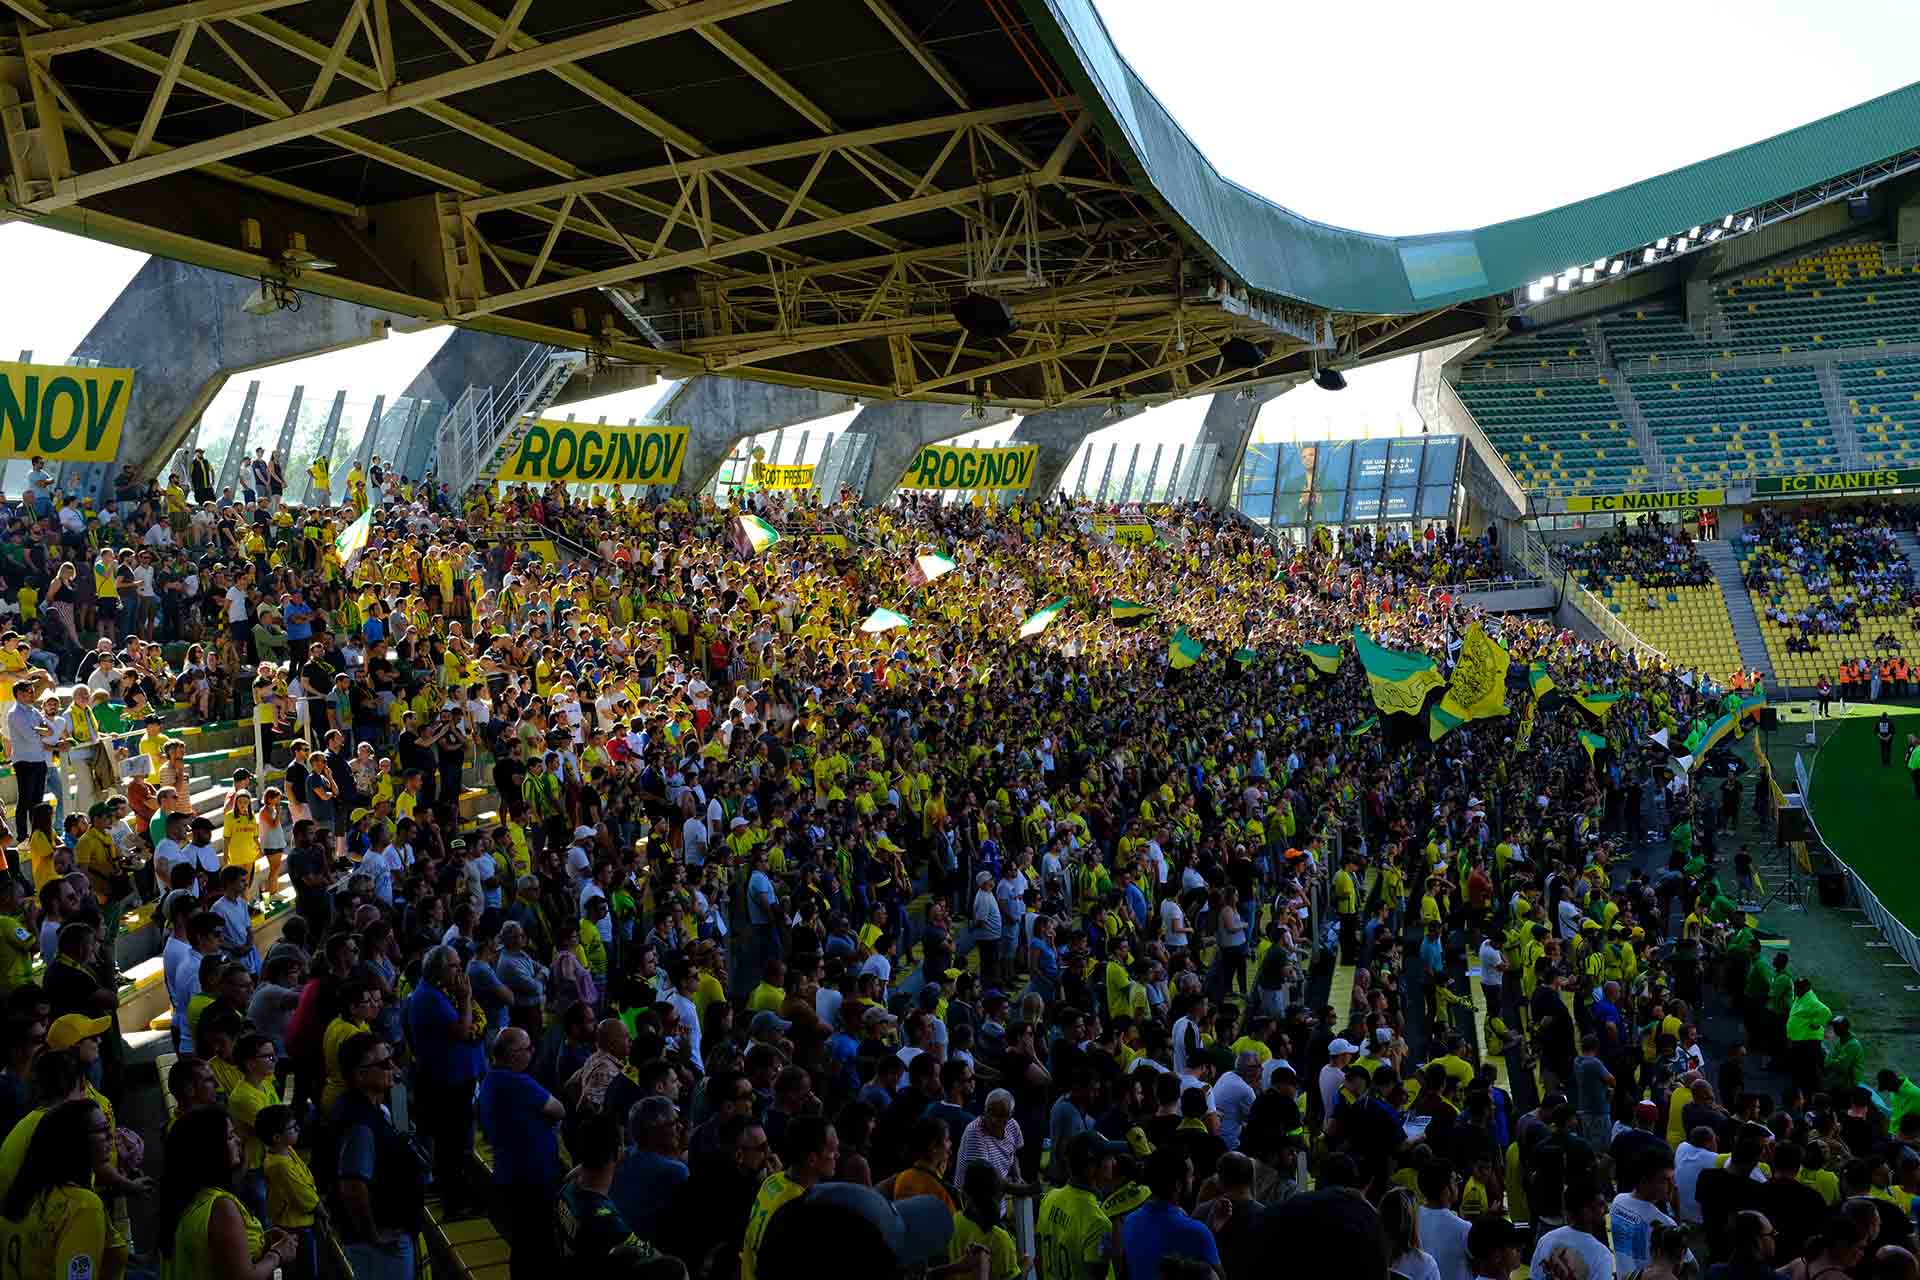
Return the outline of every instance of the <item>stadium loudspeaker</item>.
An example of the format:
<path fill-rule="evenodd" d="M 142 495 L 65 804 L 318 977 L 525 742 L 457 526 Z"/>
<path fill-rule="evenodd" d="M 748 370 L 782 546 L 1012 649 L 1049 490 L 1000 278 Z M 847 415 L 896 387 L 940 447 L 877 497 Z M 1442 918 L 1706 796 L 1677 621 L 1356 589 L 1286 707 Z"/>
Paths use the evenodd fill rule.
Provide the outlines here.
<path fill-rule="evenodd" d="M 1778 810 L 1778 839 L 1783 842 L 1807 841 L 1810 835 L 1805 809 L 1797 804 L 1789 804 Z"/>
<path fill-rule="evenodd" d="M 1510 334 L 1519 334 L 1534 331 L 1538 326 L 1536 320 L 1529 316 L 1517 314 L 1509 317 L 1507 327 Z"/>
<path fill-rule="evenodd" d="M 1015 321 L 1003 301 L 982 294 L 969 292 L 956 300 L 951 308 L 954 319 L 972 336 L 991 339 L 1006 337 L 1015 331 Z"/>
<path fill-rule="evenodd" d="M 1221 353 L 1227 365 L 1240 369 L 1255 369 L 1264 362 L 1267 357 L 1267 349 L 1247 339 L 1235 336 L 1229 339 L 1220 347 Z"/>
<path fill-rule="evenodd" d="M 1759 713 L 1758 722 L 1761 729 L 1769 731 L 1775 730 L 1779 727 L 1777 709 L 1771 706 L 1761 708 Z"/>
<path fill-rule="evenodd" d="M 1329 368 L 1322 368 L 1316 372 L 1313 379 L 1316 385 L 1324 390 L 1333 391 L 1344 390 L 1347 386 L 1347 382 L 1343 375 L 1337 370 Z"/>
<path fill-rule="evenodd" d="M 1817 874 L 1819 903 L 1824 907 L 1838 909 L 1844 908 L 1847 904 L 1847 888 L 1844 873 L 1830 871 Z"/>
<path fill-rule="evenodd" d="M 1866 193 L 1859 193 L 1849 196 L 1847 203 L 1848 213 L 1852 221 L 1861 222 L 1870 220 L 1872 216 L 1870 196 Z"/>

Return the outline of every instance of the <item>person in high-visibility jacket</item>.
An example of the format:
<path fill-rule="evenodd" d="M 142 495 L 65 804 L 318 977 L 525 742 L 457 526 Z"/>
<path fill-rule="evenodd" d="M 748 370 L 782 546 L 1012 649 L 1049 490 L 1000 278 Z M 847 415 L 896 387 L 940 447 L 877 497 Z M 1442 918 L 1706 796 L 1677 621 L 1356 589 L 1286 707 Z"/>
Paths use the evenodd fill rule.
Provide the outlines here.
<path fill-rule="evenodd" d="M 1823 1071 L 1825 1088 L 1835 1097 L 1844 1096 L 1847 1091 L 1861 1083 L 1864 1075 L 1863 1044 L 1851 1031 L 1849 1019 L 1843 1014 L 1830 1019 L 1828 1025 L 1835 1037 L 1834 1044 L 1826 1053 Z"/>
<path fill-rule="evenodd" d="M 1356 875 L 1357 859 L 1348 857 L 1333 878 L 1335 908 L 1339 921 L 1342 963 L 1356 963 L 1359 938 L 1358 914 L 1359 902 L 1359 883 Z"/>
<path fill-rule="evenodd" d="M 1832 1017 L 1832 1010 L 1814 993 L 1810 980 L 1801 977 L 1793 982 L 1793 998 L 1786 1021 L 1786 1036 L 1789 1066 L 1794 1083 L 1810 1095 L 1821 1087 L 1824 1063 L 1824 1039 L 1827 1026 Z"/>

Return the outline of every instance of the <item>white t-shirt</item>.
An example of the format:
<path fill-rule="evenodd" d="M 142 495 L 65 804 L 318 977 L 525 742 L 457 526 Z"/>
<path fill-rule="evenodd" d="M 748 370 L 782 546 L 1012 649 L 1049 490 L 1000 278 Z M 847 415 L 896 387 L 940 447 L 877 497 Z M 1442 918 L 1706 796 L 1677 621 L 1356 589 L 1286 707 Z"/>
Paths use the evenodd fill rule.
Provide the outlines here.
<path fill-rule="evenodd" d="M 589 878 L 591 871 L 591 859 L 587 850 L 578 843 L 568 846 L 565 865 L 570 879 L 576 885 Z"/>
<path fill-rule="evenodd" d="M 1671 1226 L 1678 1225 L 1656 1205 L 1629 1192 L 1617 1194 L 1612 1202 L 1609 1217 L 1609 1233 L 1612 1243 L 1617 1274 L 1625 1276 L 1642 1269 L 1651 1260 L 1651 1230 L 1656 1225 Z"/>
<path fill-rule="evenodd" d="M 1230 1072 L 1221 1076 L 1211 1091 L 1210 1104 L 1220 1117 L 1220 1135 L 1230 1149 L 1237 1149 L 1241 1132 L 1256 1098 L 1253 1088 L 1236 1072 Z"/>
<path fill-rule="evenodd" d="M 1418 1211 L 1419 1238 L 1424 1250 L 1432 1256 L 1438 1269 L 1440 1280 L 1470 1280 L 1471 1274 L 1467 1251 L 1467 1238 L 1472 1224 L 1451 1209 L 1439 1209 L 1423 1206 Z"/>
<path fill-rule="evenodd" d="M 1162 901 L 1160 910 L 1163 938 L 1169 948 L 1183 948 L 1188 946 L 1190 941 L 1184 914 L 1176 900 L 1170 896 Z"/>
<path fill-rule="evenodd" d="M 706 852 L 710 842 L 708 829 L 704 821 L 696 817 L 687 819 L 683 826 L 684 859 L 689 866 L 704 866 Z"/>
<path fill-rule="evenodd" d="M 248 618 L 248 606 L 246 593 L 242 587 L 236 584 L 227 589 L 225 596 L 229 622 L 242 622 Z"/>
<path fill-rule="evenodd" d="M 1532 1280 L 1550 1280 L 1541 1264 L 1559 1248 L 1569 1251 L 1585 1263 L 1587 1280 L 1612 1280 L 1615 1273 L 1614 1254 L 1607 1244 L 1584 1232 L 1567 1225 L 1549 1231 L 1538 1242 L 1530 1264 Z"/>
<path fill-rule="evenodd" d="M 1395 1274 L 1407 1277 L 1407 1280 L 1441 1280 L 1437 1264 L 1432 1255 L 1423 1250 L 1416 1249 L 1397 1258 L 1389 1265 Z"/>
<path fill-rule="evenodd" d="M 1714 1167 L 1718 1157 L 1718 1152 L 1683 1141 L 1675 1150 L 1676 1207 L 1682 1220 L 1697 1224 L 1703 1221 L 1702 1212 L 1696 1197 L 1697 1182 L 1702 1170 Z"/>

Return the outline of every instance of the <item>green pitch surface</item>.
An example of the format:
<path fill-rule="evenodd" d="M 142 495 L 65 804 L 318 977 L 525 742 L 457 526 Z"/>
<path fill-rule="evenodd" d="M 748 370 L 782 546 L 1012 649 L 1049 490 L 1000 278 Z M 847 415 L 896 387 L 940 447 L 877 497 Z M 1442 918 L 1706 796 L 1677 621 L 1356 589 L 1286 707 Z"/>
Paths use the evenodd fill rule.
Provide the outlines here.
<path fill-rule="evenodd" d="M 1882 767 L 1875 728 L 1880 708 L 1854 705 L 1843 716 L 1820 721 L 1818 751 L 1812 762 L 1810 805 L 1814 823 L 1830 848 L 1865 880 L 1886 909 L 1910 928 L 1920 929 L 1920 878 L 1912 857 L 1913 833 L 1920 828 L 1920 804 L 1904 761 L 1906 735 L 1920 732 L 1920 713 L 1905 707 L 1890 707 L 1894 732 L 1893 764 Z M 1782 785 L 1790 789 L 1792 752 L 1776 735 L 1773 756 L 1779 764 Z M 1795 725 L 1795 742 L 1804 730 Z"/>

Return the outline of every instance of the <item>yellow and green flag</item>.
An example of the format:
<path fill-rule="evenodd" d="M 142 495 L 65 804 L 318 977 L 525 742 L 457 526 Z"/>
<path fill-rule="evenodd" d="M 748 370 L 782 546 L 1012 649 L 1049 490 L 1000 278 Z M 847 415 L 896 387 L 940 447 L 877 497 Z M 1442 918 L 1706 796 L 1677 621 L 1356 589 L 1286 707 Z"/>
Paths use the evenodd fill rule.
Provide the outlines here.
<path fill-rule="evenodd" d="M 1378 714 L 1367 718 L 1346 731 L 1346 736 L 1361 736 L 1377 728 L 1379 724 Z"/>
<path fill-rule="evenodd" d="M 1301 651 L 1307 658 L 1314 669 L 1322 673 L 1331 674 L 1337 670 L 1344 656 L 1343 650 L 1337 645 L 1327 644 L 1302 644 Z"/>
<path fill-rule="evenodd" d="M 1204 645 L 1189 635 L 1183 625 L 1176 630 L 1169 643 L 1169 663 L 1175 669 L 1182 669 L 1193 666 L 1204 651 Z"/>
<path fill-rule="evenodd" d="M 1244 668 L 1252 664 L 1258 657 L 1256 650 L 1243 647 L 1235 651 L 1231 657 Z"/>
<path fill-rule="evenodd" d="M 1603 721 L 1624 695 L 1618 692 L 1604 693 L 1587 692 L 1574 695 L 1574 699 L 1585 711 Z"/>
<path fill-rule="evenodd" d="M 1535 661 L 1530 664 L 1528 674 L 1529 685 L 1533 698 L 1537 701 L 1554 691 L 1556 687 L 1545 662 Z"/>
<path fill-rule="evenodd" d="M 1116 598 L 1109 601 L 1110 615 L 1116 622 L 1141 618 L 1156 612 L 1152 607 L 1131 601 Z"/>
<path fill-rule="evenodd" d="M 1355 651 L 1368 677 L 1376 707 L 1384 713 L 1419 714 L 1428 692 L 1444 683 L 1432 658 L 1422 654 L 1393 651 L 1378 645 L 1356 624 L 1352 635 Z"/>
<path fill-rule="evenodd" d="M 1476 621 L 1465 634 L 1449 686 L 1441 701 L 1433 708 L 1430 720 L 1430 737 L 1435 741 L 1457 725 L 1473 720 L 1507 714 L 1505 683 L 1510 661 L 1509 653 L 1488 635 Z"/>
<path fill-rule="evenodd" d="M 1594 758 L 1596 751 L 1605 749 L 1609 746 L 1608 739 L 1604 736 L 1586 731 L 1582 731 L 1579 735 L 1580 742 L 1585 749 L 1591 763 Z"/>
<path fill-rule="evenodd" d="M 777 529 L 765 520 L 749 513 L 743 513 L 738 517 L 741 538 L 750 554 L 760 555 L 780 540 L 781 536 Z"/>

